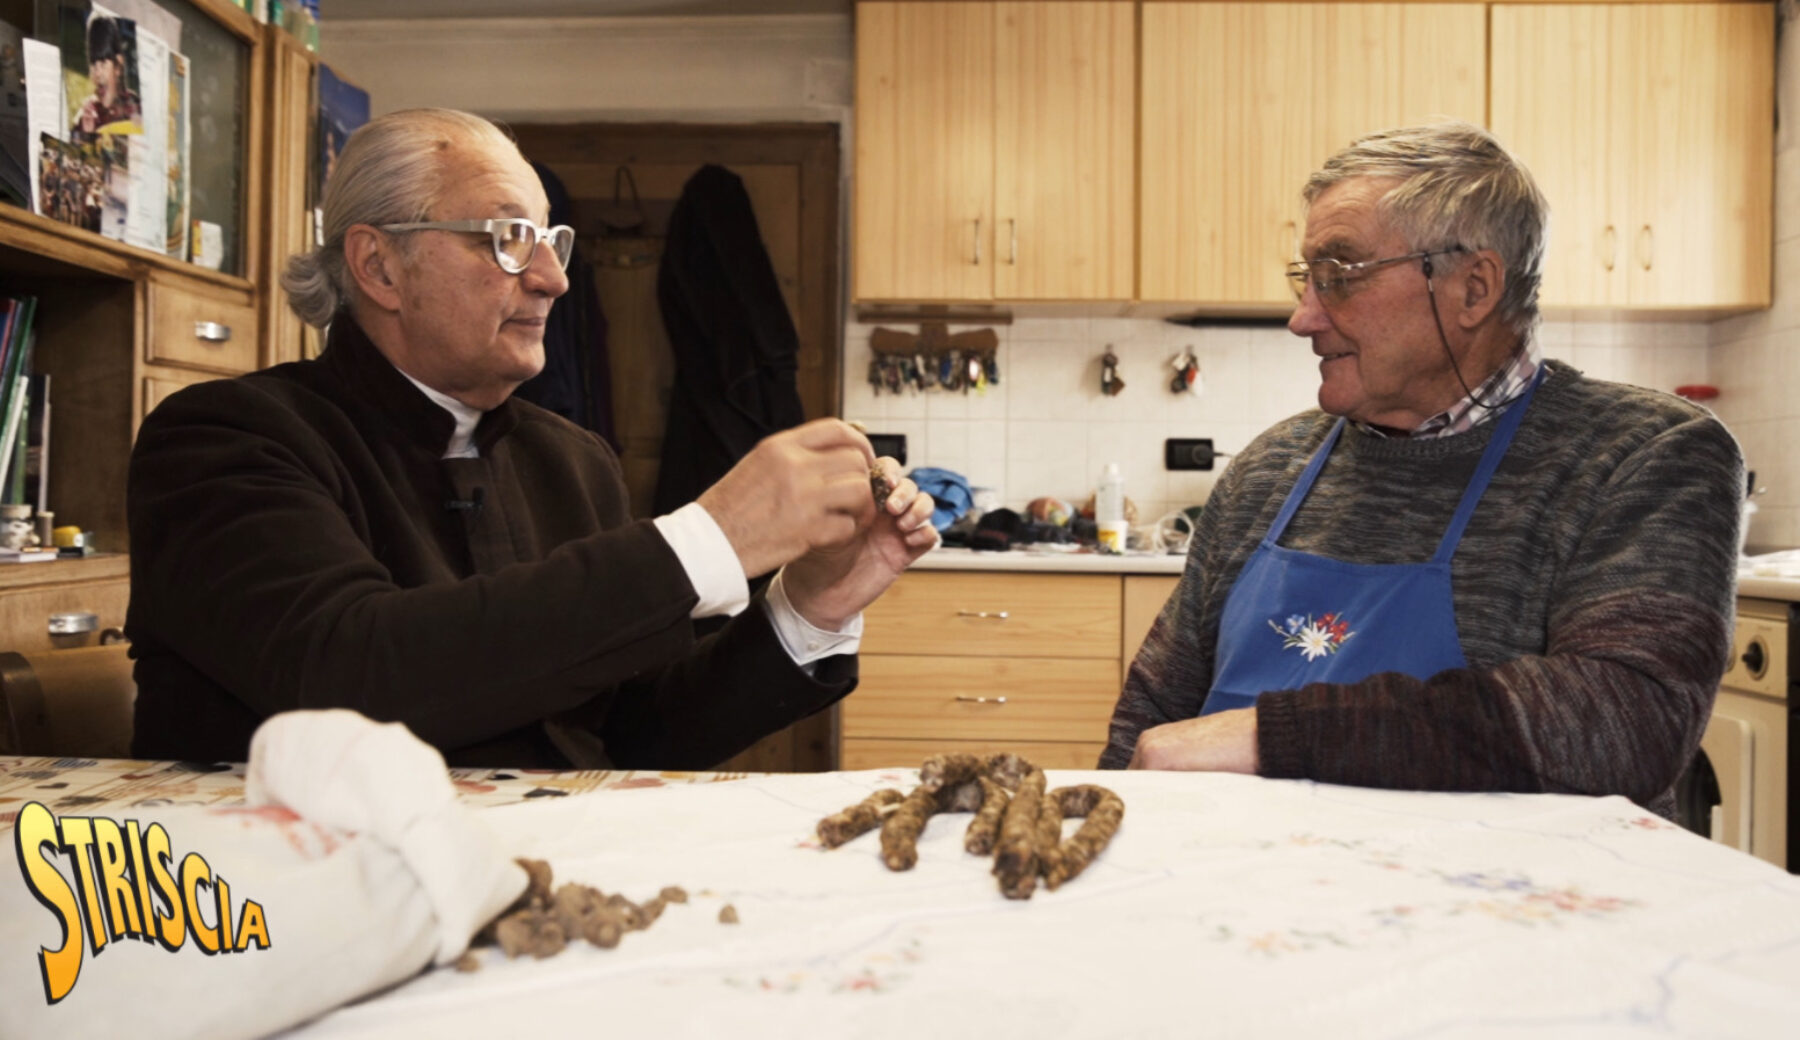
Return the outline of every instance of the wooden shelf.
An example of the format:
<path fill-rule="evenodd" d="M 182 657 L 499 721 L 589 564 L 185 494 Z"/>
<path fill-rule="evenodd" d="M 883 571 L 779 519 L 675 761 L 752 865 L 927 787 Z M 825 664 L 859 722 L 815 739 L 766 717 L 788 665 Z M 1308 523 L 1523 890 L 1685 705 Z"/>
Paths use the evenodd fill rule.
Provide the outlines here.
<path fill-rule="evenodd" d="M 22 588 L 48 584 L 63 584 L 124 578 L 129 576 L 129 556 L 122 552 L 108 552 L 80 558 L 59 559 L 46 563 L 0 564 L 0 589 Z"/>
<path fill-rule="evenodd" d="M 0 207 L 0 251 L 0 270 L 10 274 L 65 277 L 100 276 L 134 279 L 154 270 L 172 271 L 193 279 L 243 291 L 253 291 L 256 285 L 248 279 L 211 270 L 145 249 L 115 241 L 78 227 L 43 217 L 17 207 Z"/>

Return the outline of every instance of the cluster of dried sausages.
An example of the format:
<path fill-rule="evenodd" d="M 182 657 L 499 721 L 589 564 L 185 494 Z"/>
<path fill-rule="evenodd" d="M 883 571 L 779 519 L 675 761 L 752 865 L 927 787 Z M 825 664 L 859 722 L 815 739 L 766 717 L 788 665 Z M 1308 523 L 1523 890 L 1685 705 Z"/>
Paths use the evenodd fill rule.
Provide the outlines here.
<path fill-rule="evenodd" d="M 906 796 L 894 788 L 877 791 L 861 802 L 819 821 L 817 834 L 824 847 L 835 848 L 879 826 L 883 862 L 892 870 L 909 870 L 917 863 L 917 841 L 931 815 L 971 811 L 975 816 L 965 833 L 964 850 L 977 855 L 992 855 L 1000 889 L 1010 899 L 1030 898 L 1040 876 L 1051 890 L 1079 875 L 1105 848 L 1121 824 L 1125 805 L 1115 792 L 1090 784 L 1047 790 L 1044 772 L 1017 754 L 1000 754 L 984 760 L 970 754 L 949 754 L 930 757 L 921 765 L 919 786 Z M 1084 818 L 1080 828 L 1066 840 L 1062 838 L 1063 819 Z"/>

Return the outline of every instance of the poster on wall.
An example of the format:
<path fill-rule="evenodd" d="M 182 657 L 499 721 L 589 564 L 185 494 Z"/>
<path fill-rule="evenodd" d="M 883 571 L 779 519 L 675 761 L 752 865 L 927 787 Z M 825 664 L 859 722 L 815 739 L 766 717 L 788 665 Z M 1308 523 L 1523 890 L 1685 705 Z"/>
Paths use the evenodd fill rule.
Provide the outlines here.
<path fill-rule="evenodd" d="M 340 79 L 328 66 L 321 63 L 318 67 L 317 85 L 318 95 L 318 135 L 314 182 L 311 188 L 315 245 L 322 243 L 322 215 L 319 208 L 323 197 L 324 187 L 349 136 L 370 119 L 370 100 L 367 92 Z"/>

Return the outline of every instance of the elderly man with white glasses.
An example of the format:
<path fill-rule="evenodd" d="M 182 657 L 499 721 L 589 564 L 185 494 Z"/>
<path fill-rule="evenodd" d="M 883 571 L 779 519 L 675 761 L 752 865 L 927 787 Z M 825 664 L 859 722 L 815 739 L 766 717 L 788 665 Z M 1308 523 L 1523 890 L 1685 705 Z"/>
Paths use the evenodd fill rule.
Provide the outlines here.
<path fill-rule="evenodd" d="M 1590 379 L 1569 365 L 1543 359 L 1534 340 L 1547 205 L 1526 170 L 1483 129 L 1457 122 L 1374 134 L 1332 157 L 1307 183 L 1303 259 L 1289 268 L 1299 301 L 1288 325 L 1319 357 L 1319 405 L 1259 435 L 1220 479 L 1198 523 L 1183 578 L 1135 660 L 1115 712 L 1102 766 L 1215 770 L 1393 788 L 1620 794 L 1664 815 L 1674 814 L 1673 785 L 1697 748 L 1729 649 L 1743 465 L 1735 440 L 1710 413 L 1664 393 Z"/>
<path fill-rule="evenodd" d="M 929 500 L 849 424 L 821 419 L 767 438 L 696 502 L 651 521 L 631 521 L 618 459 L 595 435 L 510 395 L 544 365 L 543 331 L 574 243 L 571 228 L 541 226 L 549 207 L 538 178 L 510 140 L 486 119 L 443 109 L 387 114 L 355 132 L 341 155 L 324 200 L 325 245 L 291 261 L 282 281 L 299 316 L 330 331 L 321 357 L 186 389 L 166 399 L 142 424 L 129 473 L 132 596 L 127 620 L 138 684 L 134 754 L 157 758 L 243 760 L 258 722 L 284 709 L 342 707 L 405 724 L 459 765 L 707 767 L 846 695 L 855 684 L 861 610 L 936 541 Z M 719 631 L 697 640 L 691 618 L 733 615 Z M 780 569 L 766 591 L 752 599 L 746 580 Z"/>

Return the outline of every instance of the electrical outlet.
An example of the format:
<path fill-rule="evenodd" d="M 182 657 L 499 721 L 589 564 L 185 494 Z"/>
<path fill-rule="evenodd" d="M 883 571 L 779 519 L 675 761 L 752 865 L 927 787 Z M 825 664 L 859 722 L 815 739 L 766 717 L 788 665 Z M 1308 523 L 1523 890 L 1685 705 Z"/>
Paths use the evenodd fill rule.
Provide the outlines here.
<path fill-rule="evenodd" d="M 1211 470 L 1214 464 L 1215 454 L 1212 440 L 1207 438 L 1170 438 L 1165 440 L 1165 469 L 1172 471 Z"/>
<path fill-rule="evenodd" d="M 870 433 L 866 435 L 878 457 L 892 457 L 903 466 L 907 463 L 906 434 L 896 434 Z"/>

